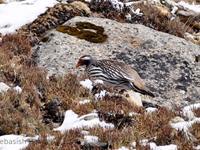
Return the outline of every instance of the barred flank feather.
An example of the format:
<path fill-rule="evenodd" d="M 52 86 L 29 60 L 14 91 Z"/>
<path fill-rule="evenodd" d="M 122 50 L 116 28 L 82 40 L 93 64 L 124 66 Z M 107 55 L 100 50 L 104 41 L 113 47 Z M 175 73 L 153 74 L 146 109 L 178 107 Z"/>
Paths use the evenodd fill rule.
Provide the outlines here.
<path fill-rule="evenodd" d="M 86 71 L 90 77 L 91 78 L 95 79 L 99 79 L 103 80 L 106 84 L 113 86 L 114 88 L 121 89 L 130 90 L 130 89 L 136 92 L 138 92 L 145 95 L 149 95 L 153 97 L 154 97 L 154 95 L 142 82 L 142 81 L 137 72 L 130 67 L 121 62 L 114 61 L 110 60 L 96 60 L 89 55 L 85 55 L 80 58 L 76 66 L 77 67 L 84 65 L 86 65 Z"/>

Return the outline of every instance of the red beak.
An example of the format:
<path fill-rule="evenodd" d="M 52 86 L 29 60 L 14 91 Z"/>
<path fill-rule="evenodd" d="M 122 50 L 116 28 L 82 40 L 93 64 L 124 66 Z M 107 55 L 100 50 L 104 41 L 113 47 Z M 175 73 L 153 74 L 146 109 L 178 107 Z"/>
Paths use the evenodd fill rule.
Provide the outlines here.
<path fill-rule="evenodd" d="M 76 67 L 77 69 L 80 65 L 81 67 L 81 62 L 82 60 L 80 58 L 76 65 Z"/>
<path fill-rule="evenodd" d="M 80 65 L 80 63 L 77 63 L 76 66 L 77 69 Z"/>

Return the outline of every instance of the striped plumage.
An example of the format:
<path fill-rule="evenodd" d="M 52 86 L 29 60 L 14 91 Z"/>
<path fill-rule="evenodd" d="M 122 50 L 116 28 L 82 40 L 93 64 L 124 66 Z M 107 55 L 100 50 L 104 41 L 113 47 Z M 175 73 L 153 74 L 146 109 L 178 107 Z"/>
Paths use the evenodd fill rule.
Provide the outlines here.
<path fill-rule="evenodd" d="M 110 60 L 97 60 L 92 57 L 89 55 L 85 55 L 81 57 L 76 65 L 77 69 L 80 66 L 85 65 L 86 67 L 86 71 L 90 78 L 93 79 L 99 79 L 103 80 L 105 84 L 113 86 L 115 89 L 119 89 L 121 90 L 123 89 L 128 90 L 132 89 L 133 91 L 138 92 L 145 95 L 149 95 L 153 97 L 154 97 L 154 95 L 142 82 L 142 81 L 137 72 L 130 67 L 121 62 Z"/>

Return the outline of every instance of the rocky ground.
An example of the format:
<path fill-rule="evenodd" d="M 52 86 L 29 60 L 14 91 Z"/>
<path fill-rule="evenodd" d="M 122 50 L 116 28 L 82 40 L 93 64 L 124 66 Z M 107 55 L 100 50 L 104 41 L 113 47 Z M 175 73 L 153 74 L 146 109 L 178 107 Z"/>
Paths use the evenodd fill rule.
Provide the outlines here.
<path fill-rule="evenodd" d="M 30 139 L 25 144 L 26 150 L 63 149 L 135 149 L 139 150 L 164 148 L 189 150 L 194 149 L 199 149 L 200 135 L 200 110 L 199 106 L 200 98 L 200 46 L 186 36 L 197 30 L 176 18 L 171 21 L 169 16 L 162 13 L 153 5 L 141 3 L 134 5 L 134 9 L 140 6 L 143 17 L 140 13 L 128 15 L 131 10 L 127 7 L 120 11 L 114 8 L 110 1 L 92 1 L 95 3 L 89 3 L 77 1 L 68 3 L 59 3 L 42 14 L 33 22 L 24 26 L 18 30 L 16 34 L 4 35 L 0 44 L 0 77 L 1 81 L 0 96 L 0 140 L 12 138 L 23 139 Z M 137 71 L 147 86 L 157 97 L 151 98 L 147 96 L 142 97 L 144 107 L 138 107 L 132 104 L 124 97 L 110 94 L 104 95 L 103 86 L 93 86 L 89 80 L 83 80 L 87 77 L 83 74 L 84 67 L 76 70 L 75 66 L 80 56 L 89 54 L 99 59 L 107 58 L 125 62 Z M 104 128 L 98 124 L 91 126 L 95 120 L 102 124 L 111 124 L 112 128 Z M 0 144 L 0 148 L 9 149 L 3 146 L 12 146 L 16 149 L 16 144 Z M 97 139 L 96 141 L 88 140 L 87 136 Z M 151 103 L 157 104 L 156 108 L 152 108 Z M 167 109 L 175 106 L 181 106 L 171 109 Z"/>
<path fill-rule="evenodd" d="M 39 42 L 41 43 L 33 48 L 37 53 L 37 61 L 38 65 L 47 69 L 49 75 L 56 74 L 63 75 L 70 72 L 75 73 L 81 73 L 74 67 L 79 57 L 86 54 L 89 54 L 99 59 L 107 58 L 125 62 L 127 65 L 131 65 L 139 74 L 144 80 L 148 88 L 149 88 L 155 93 L 156 97 L 150 100 L 158 105 L 170 107 L 175 105 L 179 106 L 183 106 L 194 103 L 200 102 L 200 85 L 199 81 L 200 75 L 200 63 L 194 59 L 195 57 L 200 55 L 200 47 L 184 39 L 151 29 L 142 25 L 137 24 L 121 23 L 107 19 L 98 18 L 76 17 L 66 22 L 64 25 L 76 26 L 76 22 L 89 22 L 104 27 L 104 33 L 108 35 L 108 39 L 102 43 L 95 43 L 89 42 L 83 39 L 79 39 L 76 37 L 53 30 L 46 35 L 50 39 L 46 42 Z M 147 100 L 148 98 L 144 96 L 143 100 Z M 80 69 L 84 71 L 84 68 Z"/>

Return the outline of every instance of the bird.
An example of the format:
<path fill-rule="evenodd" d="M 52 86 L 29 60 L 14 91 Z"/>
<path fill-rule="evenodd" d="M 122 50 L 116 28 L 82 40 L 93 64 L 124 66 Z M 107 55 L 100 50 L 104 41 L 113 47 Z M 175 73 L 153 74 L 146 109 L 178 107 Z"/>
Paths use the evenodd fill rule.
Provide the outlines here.
<path fill-rule="evenodd" d="M 156 97 L 155 96 L 143 83 L 138 73 L 129 66 L 122 62 L 108 59 L 104 59 L 98 60 L 94 58 L 90 55 L 82 55 L 84 56 L 80 57 L 76 65 L 76 69 L 77 68 L 81 66 L 86 66 L 85 70 L 88 75 L 90 79 L 94 80 L 95 79 L 103 80 L 103 82 L 107 85 L 114 87 L 114 89 L 123 90 L 132 90 L 136 92 L 140 93 L 144 95 L 148 95 L 152 97 Z"/>

